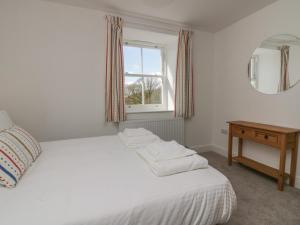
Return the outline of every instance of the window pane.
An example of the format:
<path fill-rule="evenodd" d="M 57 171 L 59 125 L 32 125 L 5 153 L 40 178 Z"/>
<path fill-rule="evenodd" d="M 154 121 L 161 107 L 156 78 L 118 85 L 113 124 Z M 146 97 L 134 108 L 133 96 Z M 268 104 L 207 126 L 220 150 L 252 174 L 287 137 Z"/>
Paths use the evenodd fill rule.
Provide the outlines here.
<path fill-rule="evenodd" d="M 137 47 L 128 46 L 124 46 L 124 65 L 125 73 L 134 74 L 140 74 L 142 73 L 141 58 L 141 48 Z"/>
<path fill-rule="evenodd" d="M 125 104 L 127 105 L 131 105 L 142 104 L 142 78 L 138 77 L 133 77 L 125 76 L 125 91 L 124 89 L 125 95 Z"/>
<path fill-rule="evenodd" d="M 155 75 L 162 75 L 161 49 L 147 48 L 143 48 L 143 72 L 144 74 Z"/>
<path fill-rule="evenodd" d="M 162 104 L 162 82 L 161 78 L 148 77 L 147 79 L 145 76 L 144 81 L 144 103 L 147 104 Z"/>

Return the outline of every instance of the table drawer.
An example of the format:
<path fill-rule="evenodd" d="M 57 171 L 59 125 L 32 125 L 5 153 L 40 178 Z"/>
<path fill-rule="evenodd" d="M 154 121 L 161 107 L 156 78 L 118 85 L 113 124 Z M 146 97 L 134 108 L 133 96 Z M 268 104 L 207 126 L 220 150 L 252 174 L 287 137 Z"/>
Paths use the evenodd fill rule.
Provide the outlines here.
<path fill-rule="evenodd" d="M 275 145 L 279 144 L 279 138 L 277 134 L 271 133 L 260 131 L 255 131 L 255 136 L 254 134 L 255 139 L 256 139 L 261 142 L 263 142 L 267 144 Z"/>
<path fill-rule="evenodd" d="M 239 137 L 247 137 L 249 138 L 253 137 L 254 134 L 252 129 L 247 128 L 240 126 L 234 126 L 233 125 L 232 130 L 233 135 L 235 135 Z"/>

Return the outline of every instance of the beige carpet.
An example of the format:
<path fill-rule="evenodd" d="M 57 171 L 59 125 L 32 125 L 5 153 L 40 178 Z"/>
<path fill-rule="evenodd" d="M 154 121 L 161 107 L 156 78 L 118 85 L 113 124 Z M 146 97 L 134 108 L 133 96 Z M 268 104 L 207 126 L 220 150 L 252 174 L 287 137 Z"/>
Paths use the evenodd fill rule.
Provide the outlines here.
<path fill-rule="evenodd" d="M 219 154 L 212 152 L 206 152 L 201 154 L 208 159 L 210 165 L 221 171 L 224 175 L 228 177 L 232 184 L 237 196 L 238 206 L 227 225 L 300 225 L 300 190 L 298 189 L 292 188 L 286 185 L 284 192 L 277 191 L 277 185 L 275 181 L 270 178 L 245 167 L 235 163 L 230 168 L 227 164 L 227 159 Z M 298 167 L 300 163 L 298 162 Z"/>

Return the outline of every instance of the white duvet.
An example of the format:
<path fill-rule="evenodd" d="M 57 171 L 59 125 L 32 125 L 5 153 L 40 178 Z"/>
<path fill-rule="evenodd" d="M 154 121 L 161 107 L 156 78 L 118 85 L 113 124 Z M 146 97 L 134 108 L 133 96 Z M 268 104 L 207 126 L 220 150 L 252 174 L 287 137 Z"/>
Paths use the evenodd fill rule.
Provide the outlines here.
<path fill-rule="evenodd" d="M 153 175 L 144 162 L 132 151 L 128 151 L 117 136 L 101 137 L 42 143 L 43 152 L 36 162 L 25 174 L 15 189 L 0 188 L 0 225 L 7 225 L 200 225 L 221 224 L 227 221 L 236 205 L 236 196 L 228 179 L 219 172 L 213 168 L 192 171 L 161 178 Z"/>

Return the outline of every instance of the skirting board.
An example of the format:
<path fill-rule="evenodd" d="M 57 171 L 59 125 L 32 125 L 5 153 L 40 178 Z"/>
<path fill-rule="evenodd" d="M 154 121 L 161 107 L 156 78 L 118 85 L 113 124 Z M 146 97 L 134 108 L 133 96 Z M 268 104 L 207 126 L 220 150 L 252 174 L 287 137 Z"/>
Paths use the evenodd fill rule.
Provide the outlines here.
<path fill-rule="evenodd" d="M 193 146 L 189 148 L 193 149 L 199 153 L 201 153 L 211 151 L 215 152 L 227 158 L 227 149 L 225 149 L 217 145 L 211 144 L 209 145 L 205 145 Z M 296 179 L 295 183 L 295 187 L 298 189 L 300 189 L 300 176 L 297 176 Z M 233 151 L 233 154 L 237 154 L 237 152 L 235 151 Z"/>

